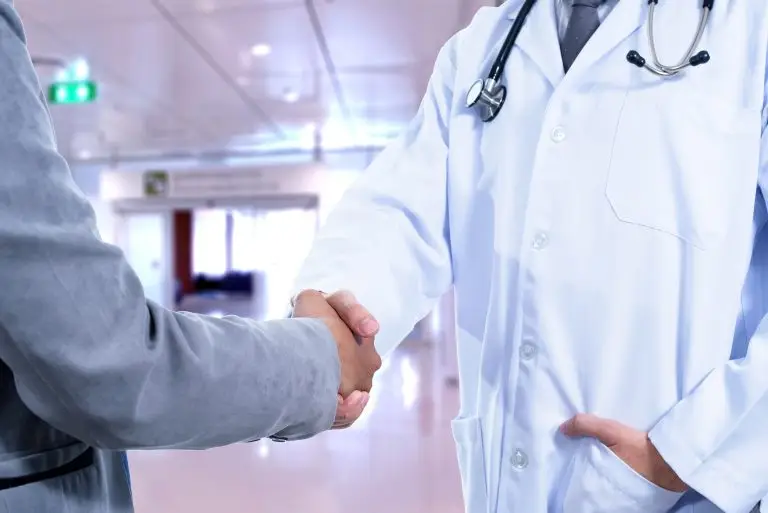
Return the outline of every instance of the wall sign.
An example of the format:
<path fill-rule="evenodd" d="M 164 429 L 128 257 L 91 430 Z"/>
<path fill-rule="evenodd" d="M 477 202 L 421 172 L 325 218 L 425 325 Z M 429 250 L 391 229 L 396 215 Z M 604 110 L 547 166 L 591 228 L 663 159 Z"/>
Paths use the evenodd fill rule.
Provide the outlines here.
<path fill-rule="evenodd" d="M 167 197 L 169 194 L 169 172 L 156 170 L 154 171 L 148 171 L 144 173 L 143 178 L 144 195 L 147 197 Z"/>

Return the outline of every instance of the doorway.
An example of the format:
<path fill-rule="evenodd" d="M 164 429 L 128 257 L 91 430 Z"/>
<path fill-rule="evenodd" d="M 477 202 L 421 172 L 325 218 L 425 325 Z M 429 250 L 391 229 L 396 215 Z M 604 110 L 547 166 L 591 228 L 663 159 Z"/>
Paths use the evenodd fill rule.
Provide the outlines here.
<path fill-rule="evenodd" d="M 231 314 L 261 319 L 279 317 L 286 313 L 292 286 L 300 266 L 312 243 L 319 224 L 318 196 L 260 197 L 215 200 L 191 199 L 160 199 L 113 202 L 115 244 L 121 248 L 144 286 L 146 297 L 167 308 L 210 314 Z M 181 231 L 176 225 L 180 219 L 187 219 Z"/>
<path fill-rule="evenodd" d="M 142 284 L 146 298 L 162 306 L 169 307 L 174 306 L 172 282 L 173 284 L 171 229 L 170 214 L 166 211 L 122 211 L 117 213 L 115 234 L 116 238 L 116 244 L 123 250 L 127 260 L 137 275 Z"/>
<path fill-rule="evenodd" d="M 215 312 L 260 318 L 274 318 L 283 315 L 287 309 L 292 286 L 302 262 L 309 250 L 317 228 L 317 208 L 305 208 L 267 209 L 248 207 L 220 207 L 191 210 L 192 230 L 190 276 L 177 276 L 177 279 L 191 284 L 180 303 L 180 309 L 205 313 Z"/>

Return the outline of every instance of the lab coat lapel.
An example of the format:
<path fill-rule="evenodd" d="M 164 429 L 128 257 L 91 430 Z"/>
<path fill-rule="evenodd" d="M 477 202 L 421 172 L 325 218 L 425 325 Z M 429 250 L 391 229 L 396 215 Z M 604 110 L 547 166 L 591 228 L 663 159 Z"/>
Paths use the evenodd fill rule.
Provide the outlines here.
<path fill-rule="evenodd" d="M 554 88 L 562 79 L 564 74 L 557 30 L 557 24 L 555 14 L 555 4 L 553 0 L 538 0 L 532 8 L 518 37 L 516 48 L 511 51 L 518 49 L 526 54 L 539 68 Z M 508 15 L 511 26 L 523 4 L 523 0 L 510 1 L 511 6 Z"/>
<path fill-rule="evenodd" d="M 566 76 L 566 80 L 586 70 L 609 53 L 623 41 L 637 30 L 644 22 L 647 16 L 647 0 L 620 0 L 598 29 L 589 40 L 570 68 Z M 615 58 L 620 58 L 624 65 L 628 65 L 623 56 Z"/>

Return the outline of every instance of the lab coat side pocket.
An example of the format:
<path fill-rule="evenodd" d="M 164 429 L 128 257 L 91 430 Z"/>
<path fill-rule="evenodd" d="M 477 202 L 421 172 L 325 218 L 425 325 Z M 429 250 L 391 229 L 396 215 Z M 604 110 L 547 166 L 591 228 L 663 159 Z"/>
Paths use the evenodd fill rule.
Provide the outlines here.
<path fill-rule="evenodd" d="M 564 496 L 562 513 L 668 513 L 684 494 L 666 490 L 648 481 L 625 463 L 608 448 L 599 442 L 586 438 L 577 452 L 570 483 Z"/>
<path fill-rule="evenodd" d="M 457 449 L 457 454 L 465 506 L 465 512 L 470 513 L 488 513 L 488 496 L 482 427 L 479 417 L 459 418 L 452 421 L 451 426 Z"/>

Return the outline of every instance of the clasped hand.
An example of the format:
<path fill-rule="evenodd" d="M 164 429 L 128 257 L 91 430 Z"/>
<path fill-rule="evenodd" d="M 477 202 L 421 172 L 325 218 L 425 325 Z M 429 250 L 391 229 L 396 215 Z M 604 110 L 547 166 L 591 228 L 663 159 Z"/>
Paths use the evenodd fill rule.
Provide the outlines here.
<path fill-rule="evenodd" d="M 351 293 L 343 291 L 328 295 L 314 290 L 305 290 L 298 295 L 294 303 L 293 316 L 319 318 L 327 325 L 336 342 L 341 366 L 341 381 L 337 398 L 338 404 L 333 429 L 341 429 L 351 426 L 361 415 L 367 404 L 374 374 L 381 366 L 381 359 L 374 347 L 374 338 L 379 328 L 378 324 L 368 311 L 359 304 Z"/>

